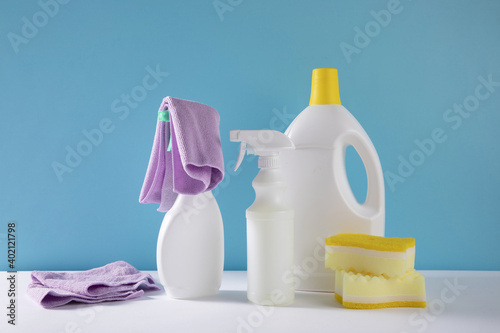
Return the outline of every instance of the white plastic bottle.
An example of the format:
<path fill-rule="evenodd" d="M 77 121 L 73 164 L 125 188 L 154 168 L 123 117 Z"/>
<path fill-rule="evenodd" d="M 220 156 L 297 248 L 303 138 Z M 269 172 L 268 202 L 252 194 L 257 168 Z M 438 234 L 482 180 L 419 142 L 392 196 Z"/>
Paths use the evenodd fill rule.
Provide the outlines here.
<path fill-rule="evenodd" d="M 289 185 L 288 195 L 295 212 L 295 278 L 298 290 L 319 291 L 334 291 L 334 272 L 324 268 L 324 258 L 325 238 L 343 232 L 362 233 L 384 236 L 385 203 L 383 175 L 379 158 L 373 145 L 367 134 L 358 122 L 340 102 L 337 70 L 332 68 L 320 68 L 313 71 L 312 86 L 310 105 L 297 116 L 285 133 L 295 144 L 296 150 L 282 153 L 282 168 Z M 348 182 L 345 165 L 345 150 L 351 144 L 360 156 L 366 169 L 368 185 L 366 201 L 362 204 L 357 201 Z"/>
<path fill-rule="evenodd" d="M 195 195 L 189 195 L 179 194 L 173 206 L 165 216 L 160 229 L 157 246 L 157 267 L 160 280 L 168 295 L 173 298 L 190 298 L 206 296 L 217 294 L 221 284 L 224 260 L 224 240 L 222 219 L 218 204 L 210 191 Z"/>
<path fill-rule="evenodd" d="M 247 296 L 250 301 L 259 305 L 287 305 L 293 303 L 295 294 L 293 277 L 293 267 L 294 213 L 287 201 L 285 192 L 287 185 L 280 169 L 279 151 L 293 149 L 293 143 L 282 133 L 270 130 L 254 131 L 230 131 L 231 142 L 241 142 L 240 155 L 235 170 L 239 167 L 247 149 L 249 154 L 259 155 L 258 166 L 261 170 L 252 182 L 256 195 L 255 202 L 246 210 L 247 226 L 247 275 L 248 279 Z"/>

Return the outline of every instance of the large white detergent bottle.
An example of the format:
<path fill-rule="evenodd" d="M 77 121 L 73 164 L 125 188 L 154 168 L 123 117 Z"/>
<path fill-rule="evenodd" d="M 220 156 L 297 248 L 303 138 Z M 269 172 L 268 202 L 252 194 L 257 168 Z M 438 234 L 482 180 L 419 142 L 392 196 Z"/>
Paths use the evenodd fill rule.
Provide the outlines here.
<path fill-rule="evenodd" d="M 302 111 L 291 124 L 285 134 L 293 141 L 296 150 L 282 153 L 282 169 L 289 186 L 288 195 L 295 212 L 295 284 L 297 290 L 318 291 L 334 291 L 334 272 L 324 268 L 324 258 L 325 238 L 344 232 L 371 234 L 380 236 L 384 235 L 385 204 L 382 168 L 374 146 L 365 131 L 353 116 L 340 102 L 337 70 L 332 68 L 313 69 L 311 98 L 309 106 Z M 367 195 L 364 203 L 359 203 L 353 194 L 347 178 L 345 163 L 345 154 L 347 146 L 353 146 L 361 157 L 367 173 Z"/>
<path fill-rule="evenodd" d="M 160 229 L 157 246 L 157 267 L 160 280 L 168 295 L 173 298 L 190 298 L 214 295 L 218 293 L 221 283 L 224 261 L 224 241 L 222 217 L 217 203 L 211 191 L 195 195 L 178 194 L 174 204 L 165 216 Z"/>
<path fill-rule="evenodd" d="M 240 154 L 235 169 L 239 167 L 246 152 L 259 156 L 258 166 L 261 170 L 252 182 L 256 195 L 255 202 L 246 210 L 247 226 L 247 298 L 252 302 L 259 305 L 287 305 L 293 303 L 295 294 L 293 277 L 294 213 L 285 195 L 287 185 L 280 168 L 280 152 L 293 149 L 293 144 L 287 136 L 280 132 L 268 130 L 246 131 L 235 130 L 230 132 L 230 139 L 234 142 L 241 142 Z"/>

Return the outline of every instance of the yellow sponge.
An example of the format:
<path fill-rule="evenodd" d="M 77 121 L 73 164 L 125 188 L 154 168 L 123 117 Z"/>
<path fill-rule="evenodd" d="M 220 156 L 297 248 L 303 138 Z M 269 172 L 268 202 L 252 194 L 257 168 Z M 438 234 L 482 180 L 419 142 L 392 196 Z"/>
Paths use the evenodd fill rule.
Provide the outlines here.
<path fill-rule="evenodd" d="M 329 269 L 362 272 L 378 275 L 384 274 L 389 277 L 402 275 L 414 269 L 415 249 L 415 240 L 412 238 L 388 238 L 363 234 L 343 233 L 326 239 L 325 267 Z"/>
<path fill-rule="evenodd" d="M 359 309 L 369 309 L 395 307 L 415 307 L 426 308 L 425 285 L 425 280 L 424 276 L 414 270 L 412 270 L 401 276 L 391 277 L 357 273 L 341 270 L 337 270 L 335 276 L 335 298 L 344 306 L 348 308 Z"/>

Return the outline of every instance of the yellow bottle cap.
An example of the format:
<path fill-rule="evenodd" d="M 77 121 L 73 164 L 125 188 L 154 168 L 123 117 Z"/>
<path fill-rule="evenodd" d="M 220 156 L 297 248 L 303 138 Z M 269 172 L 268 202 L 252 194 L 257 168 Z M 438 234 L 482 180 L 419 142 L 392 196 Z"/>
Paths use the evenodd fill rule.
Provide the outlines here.
<path fill-rule="evenodd" d="M 337 69 L 331 68 L 318 68 L 313 70 L 312 79 L 311 96 L 309 105 L 334 104 L 341 104 L 339 93 L 338 76 Z"/>

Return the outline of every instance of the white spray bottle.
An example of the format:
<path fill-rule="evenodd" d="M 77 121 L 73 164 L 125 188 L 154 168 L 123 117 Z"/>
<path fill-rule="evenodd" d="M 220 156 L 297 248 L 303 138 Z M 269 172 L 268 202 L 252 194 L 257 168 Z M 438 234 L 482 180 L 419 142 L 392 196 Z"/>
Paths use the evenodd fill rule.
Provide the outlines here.
<path fill-rule="evenodd" d="M 246 210 L 247 226 L 247 269 L 248 279 L 247 296 L 250 301 L 259 305 L 287 305 L 292 303 L 294 299 L 294 282 L 293 278 L 294 216 L 294 211 L 288 203 L 286 197 L 286 190 L 287 184 L 281 172 L 279 151 L 295 149 L 293 143 L 287 136 L 280 132 L 269 130 L 243 131 L 236 130 L 230 132 L 230 141 L 235 142 L 241 142 L 241 148 L 235 171 L 240 165 L 246 152 L 259 156 L 258 166 L 261 170 L 252 182 L 256 195 L 254 203 Z"/>

